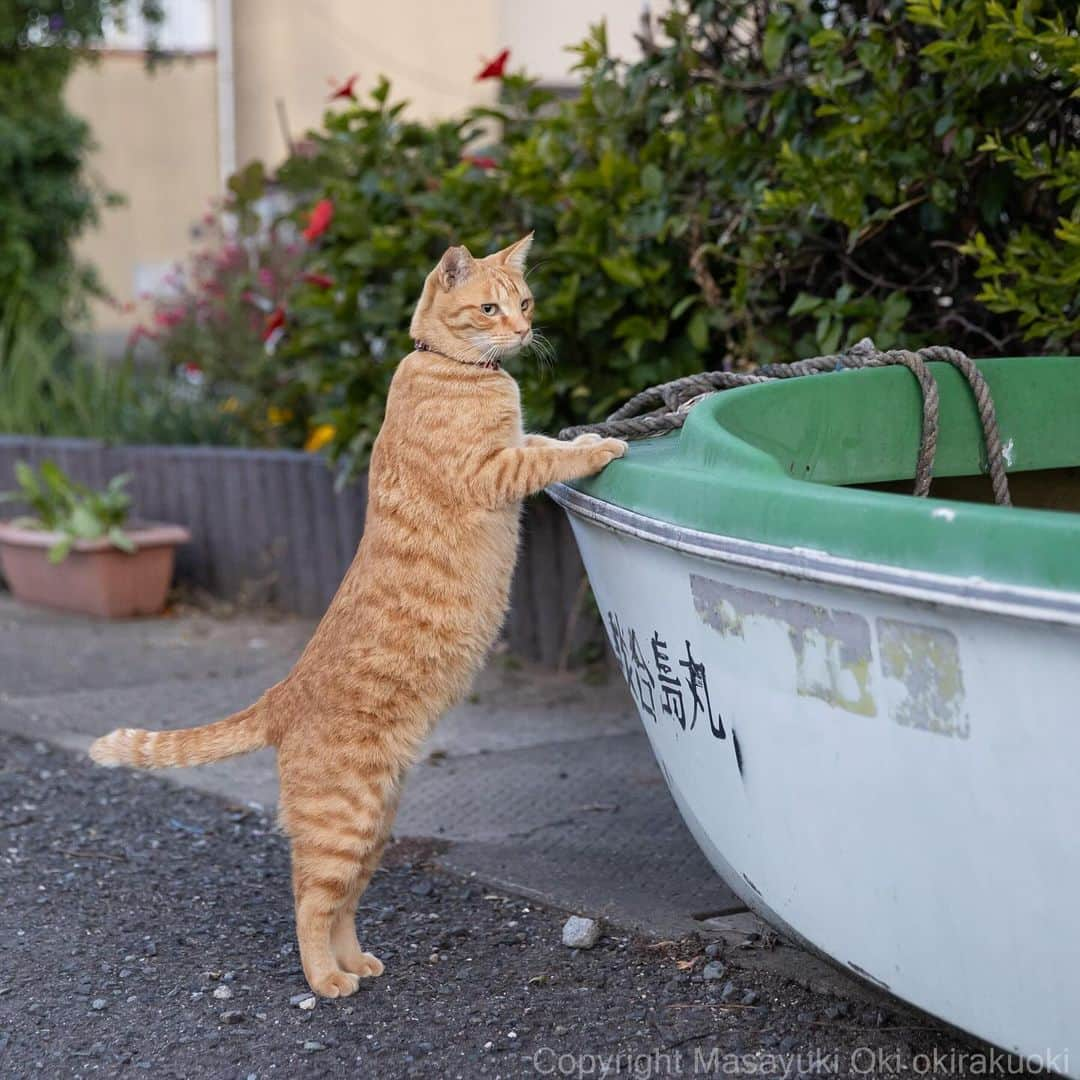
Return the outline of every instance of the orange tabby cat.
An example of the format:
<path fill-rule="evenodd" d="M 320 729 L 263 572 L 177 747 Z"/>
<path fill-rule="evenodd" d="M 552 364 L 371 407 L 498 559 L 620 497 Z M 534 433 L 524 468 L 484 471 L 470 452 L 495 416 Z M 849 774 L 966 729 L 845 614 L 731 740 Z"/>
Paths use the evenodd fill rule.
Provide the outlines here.
<path fill-rule="evenodd" d="M 410 327 L 417 348 L 401 362 L 391 384 L 383 425 L 372 453 L 365 531 L 352 565 L 309 644 L 290 675 L 250 707 L 224 720 L 180 732 L 119 729 L 93 743 L 90 756 L 103 765 L 191 766 L 272 745 L 278 750 L 281 821 L 291 840 L 297 932 L 304 972 L 313 990 L 330 997 L 353 994 L 361 977 L 381 974 L 382 962 L 360 948 L 355 931 L 355 909 L 381 855 L 393 822 L 403 776 L 439 715 L 463 696 L 497 634 L 506 612 L 523 498 L 551 483 L 594 474 L 626 450 L 622 441 L 585 434 L 570 444 L 523 432 L 518 387 L 498 362 L 532 341 L 533 300 L 523 273 L 532 234 L 504 250 L 477 260 L 463 247 L 450 248 L 427 279 Z"/>

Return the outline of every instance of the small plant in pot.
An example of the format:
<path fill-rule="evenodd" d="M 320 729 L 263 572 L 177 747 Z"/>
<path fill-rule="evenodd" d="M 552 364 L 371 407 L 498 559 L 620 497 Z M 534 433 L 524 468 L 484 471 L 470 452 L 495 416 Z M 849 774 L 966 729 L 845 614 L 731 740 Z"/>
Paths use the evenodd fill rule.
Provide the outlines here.
<path fill-rule="evenodd" d="M 94 491 L 68 478 L 53 462 L 45 461 L 37 472 L 24 462 L 14 466 L 18 489 L 0 494 L 0 501 L 25 504 L 31 513 L 0 523 L 0 569 L 15 597 L 24 602 L 104 617 L 120 617 L 161 612 L 172 577 L 176 546 L 191 539 L 187 529 L 174 525 L 127 523 L 131 507 L 126 475 L 115 476 L 102 491 Z"/>

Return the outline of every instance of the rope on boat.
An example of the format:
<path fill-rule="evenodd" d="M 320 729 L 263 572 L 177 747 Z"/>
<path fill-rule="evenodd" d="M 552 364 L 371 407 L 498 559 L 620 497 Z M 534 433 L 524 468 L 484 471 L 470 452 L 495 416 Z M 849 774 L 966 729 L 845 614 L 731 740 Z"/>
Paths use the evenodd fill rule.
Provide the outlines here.
<path fill-rule="evenodd" d="M 795 362 L 764 365 L 749 373 L 714 371 L 692 375 L 650 388 L 636 395 L 609 416 L 608 421 L 565 428 L 558 437 L 567 441 L 583 433 L 633 440 L 665 434 L 682 427 L 691 408 L 704 397 L 726 389 L 796 377 L 810 376 L 853 368 L 868 368 L 898 365 L 907 367 L 919 383 L 922 396 L 922 427 L 913 494 L 922 498 L 929 495 L 939 430 L 939 395 L 937 383 L 927 364 L 934 361 L 949 363 L 963 375 L 972 392 L 981 424 L 987 460 L 995 501 L 999 505 L 1011 505 L 1004 455 L 992 397 L 984 376 L 965 353 L 947 346 L 930 346 L 916 351 L 898 350 L 879 351 L 866 337 L 841 354 L 809 358 Z"/>

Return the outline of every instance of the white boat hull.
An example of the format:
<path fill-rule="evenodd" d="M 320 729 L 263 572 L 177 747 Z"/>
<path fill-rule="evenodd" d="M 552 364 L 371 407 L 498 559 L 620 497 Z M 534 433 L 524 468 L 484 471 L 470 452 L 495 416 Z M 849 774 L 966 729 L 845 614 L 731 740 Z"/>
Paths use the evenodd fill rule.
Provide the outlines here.
<path fill-rule="evenodd" d="M 1035 614 L 992 614 L 975 603 L 935 603 L 837 577 L 812 580 L 756 565 L 754 559 L 718 556 L 612 529 L 588 514 L 569 514 L 605 625 L 670 790 L 696 840 L 726 882 L 761 916 L 891 993 L 1000 1047 L 1078 1077 L 1069 1050 L 1080 1060 L 1080 851 L 1075 836 L 1080 809 L 1080 627 Z"/>

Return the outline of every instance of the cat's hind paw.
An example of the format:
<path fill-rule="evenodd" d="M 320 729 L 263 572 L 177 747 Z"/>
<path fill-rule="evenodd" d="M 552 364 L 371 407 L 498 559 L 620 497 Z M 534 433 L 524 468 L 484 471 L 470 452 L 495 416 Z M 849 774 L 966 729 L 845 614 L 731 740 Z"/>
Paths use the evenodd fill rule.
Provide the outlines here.
<path fill-rule="evenodd" d="M 325 997 L 332 998 L 349 996 L 356 992 L 359 986 L 359 975 L 350 972 L 337 970 L 315 978 L 309 979 L 309 984 L 314 992 Z"/>
<path fill-rule="evenodd" d="M 373 954 L 361 951 L 357 947 L 355 951 L 338 960 L 346 971 L 361 977 L 377 977 L 383 974 L 384 964 Z"/>

